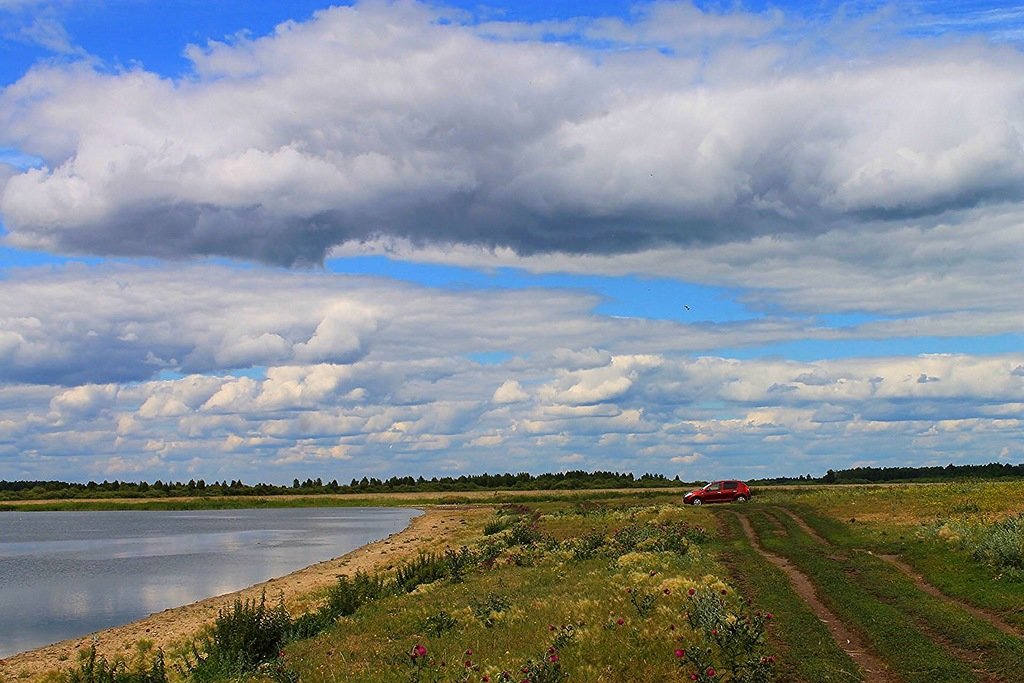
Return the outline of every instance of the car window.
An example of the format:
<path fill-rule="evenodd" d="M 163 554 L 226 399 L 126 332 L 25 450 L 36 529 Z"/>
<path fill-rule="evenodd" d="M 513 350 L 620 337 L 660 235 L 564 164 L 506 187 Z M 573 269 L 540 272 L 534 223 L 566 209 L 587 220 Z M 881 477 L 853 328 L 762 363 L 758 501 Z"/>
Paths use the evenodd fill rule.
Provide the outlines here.
<path fill-rule="evenodd" d="M 724 489 L 729 490 L 736 489 L 737 487 L 737 482 L 735 481 L 726 481 L 728 482 L 724 482 L 723 487 Z"/>

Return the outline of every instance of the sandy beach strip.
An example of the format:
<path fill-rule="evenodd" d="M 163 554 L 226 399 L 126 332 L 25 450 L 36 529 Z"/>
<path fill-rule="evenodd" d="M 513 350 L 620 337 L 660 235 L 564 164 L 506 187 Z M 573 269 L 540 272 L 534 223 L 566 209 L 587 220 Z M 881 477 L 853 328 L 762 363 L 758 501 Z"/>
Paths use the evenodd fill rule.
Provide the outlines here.
<path fill-rule="evenodd" d="M 155 613 L 135 622 L 107 629 L 0 659 L 0 680 L 4 683 L 41 680 L 49 673 L 74 666 L 80 650 L 95 644 L 98 652 L 110 659 L 120 656 L 130 659 L 139 641 L 145 640 L 168 652 L 190 640 L 215 618 L 221 608 L 229 607 L 237 600 L 259 599 L 265 591 L 269 602 L 283 596 L 286 607 L 295 614 L 313 606 L 324 590 L 334 584 L 340 575 L 351 575 L 360 570 L 370 572 L 387 570 L 422 551 L 442 548 L 454 542 L 473 526 L 480 526 L 487 509 L 459 507 L 432 507 L 412 520 L 406 528 L 381 540 L 361 547 L 340 557 L 322 562 L 238 591 Z"/>

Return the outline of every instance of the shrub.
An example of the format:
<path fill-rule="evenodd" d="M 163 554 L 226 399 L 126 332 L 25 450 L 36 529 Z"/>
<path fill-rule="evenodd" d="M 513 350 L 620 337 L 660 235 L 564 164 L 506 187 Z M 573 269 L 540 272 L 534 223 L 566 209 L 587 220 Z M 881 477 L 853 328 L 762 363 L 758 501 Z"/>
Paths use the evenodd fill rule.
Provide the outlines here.
<path fill-rule="evenodd" d="M 964 515 L 924 526 L 925 533 L 962 548 L 971 554 L 974 560 L 987 564 L 1001 571 L 1005 577 L 1017 580 L 1024 580 L 1024 513 L 1000 521 L 987 524 L 977 519 L 971 519 Z"/>
<path fill-rule="evenodd" d="M 507 597 L 491 592 L 487 596 L 484 600 L 473 600 L 471 606 L 474 615 L 485 627 L 489 628 L 493 627 L 500 618 L 500 614 L 510 608 L 511 604 Z"/>
<path fill-rule="evenodd" d="M 513 525 L 507 538 L 507 543 L 509 547 L 524 545 L 528 545 L 543 540 L 543 535 L 540 531 L 537 525 L 536 519 L 531 518 L 526 520 L 522 520 Z"/>
<path fill-rule="evenodd" d="M 639 551 L 668 551 L 683 555 L 687 554 L 691 543 L 702 543 L 707 540 L 707 532 L 702 528 L 683 521 L 663 524 L 631 524 L 621 528 L 613 536 L 612 543 L 619 555 Z"/>
<path fill-rule="evenodd" d="M 774 656 L 767 654 L 765 631 L 772 618 L 770 613 L 751 613 L 748 603 L 742 599 L 731 605 L 725 590 L 718 592 L 710 587 L 690 590 L 687 607 L 687 621 L 700 640 L 675 651 L 676 660 L 685 669 L 690 670 L 690 680 L 707 682 L 718 680 L 734 683 L 770 683 L 774 678 Z"/>
<path fill-rule="evenodd" d="M 395 583 L 400 592 L 410 592 L 420 585 L 434 582 L 448 575 L 448 562 L 444 556 L 436 553 L 421 553 L 416 559 L 403 564 L 398 568 Z"/>
<path fill-rule="evenodd" d="M 496 518 L 486 523 L 483 529 L 484 536 L 494 535 L 508 528 L 513 524 L 513 520 L 509 519 L 507 515 L 505 516 L 496 516 Z"/>
<path fill-rule="evenodd" d="M 978 534 L 972 554 L 975 559 L 1005 570 L 1014 570 L 1015 575 L 1024 569 L 1024 514 L 1019 514 L 986 527 Z"/>
<path fill-rule="evenodd" d="M 437 637 L 448 631 L 453 630 L 458 624 L 457 619 L 448 612 L 442 610 L 425 619 L 422 626 L 423 630 L 428 633 Z"/>
<path fill-rule="evenodd" d="M 631 588 L 629 591 L 629 598 L 639 617 L 647 617 L 653 610 L 657 601 L 657 595 L 638 588 Z"/>
<path fill-rule="evenodd" d="M 474 553 L 466 546 L 462 546 L 458 551 L 449 548 L 445 550 L 444 557 L 447 567 L 447 573 L 452 582 L 460 582 L 464 580 L 465 571 L 475 563 L 477 559 Z"/>
<path fill-rule="evenodd" d="M 346 576 L 340 576 L 337 583 L 329 592 L 326 607 L 330 613 L 335 619 L 352 614 L 362 605 L 384 597 L 389 591 L 383 577 L 370 575 L 362 571 L 357 571 L 354 577 L 350 579 Z"/>
<path fill-rule="evenodd" d="M 276 658 L 292 626 L 291 619 L 281 602 L 275 607 L 267 607 L 265 592 L 259 600 L 235 601 L 231 609 L 221 609 L 214 623 L 198 644 L 194 644 L 192 656 L 184 659 L 184 670 L 193 680 L 204 681 L 236 676 L 253 671 L 261 664 Z"/>
<path fill-rule="evenodd" d="M 586 560 L 591 559 L 596 556 L 601 548 L 604 544 L 604 538 L 603 534 L 595 530 L 591 530 L 579 538 L 573 539 L 567 544 L 575 560 Z"/>

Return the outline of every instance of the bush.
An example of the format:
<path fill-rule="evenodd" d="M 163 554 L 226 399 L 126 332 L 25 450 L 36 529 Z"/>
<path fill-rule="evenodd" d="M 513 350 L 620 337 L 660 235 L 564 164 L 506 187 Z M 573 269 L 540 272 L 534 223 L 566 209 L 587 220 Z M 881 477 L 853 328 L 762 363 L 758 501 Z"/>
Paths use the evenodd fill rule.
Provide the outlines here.
<path fill-rule="evenodd" d="M 202 681 L 238 676 L 254 670 L 261 664 L 275 659 L 292 627 L 292 621 L 281 602 L 275 607 L 267 607 L 265 592 L 259 600 L 236 601 L 231 609 L 219 611 L 218 616 L 210 629 L 193 648 L 192 657 L 185 657 L 184 670 L 193 680 Z"/>
<path fill-rule="evenodd" d="M 473 600 L 471 607 L 474 615 L 485 627 L 490 628 L 494 626 L 501 617 L 499 616 L 505 611 L 511 608 L 511 604 L 507 597 L 492 592 L 488 594 L 484 600 Z"/>
<path fill-rule="evenodd" d="M 448 612 L 442 610 L 424 619 L 422 627 L 424 631 L 436 637 L 440 636 L 444 633 L 453 629 L 458 625 L 457 619 Z"/>
<path fill-rule="evenodd" d="M 579 538 L 573 539 L 567 544 L 572 553 L 575 560 L 586 560 L 594 558 L 604 544 L 604 535 L 597 530 L 591 530 Z"/>
<path fill-rule="evenodd" d="M 1024 570 L 1024 513 L 986 527 L 978 534 L 972 554 L 975 559 L 1005 570 L 1014 570 L 1015 574 Z"/>
<path fill-rule="evenodd" d="M 712 683 L 715 679 L 733 683 L 769 683 L 774 680 L 774 656 L 767 654 L 766 629 L 773 616 L 769 613 L 751 613 L 747 602 L 741 598 L 737 601 L 731 600 L 725 591 L 718 592 L 711 588 L 691 589 L 689 593 L 686 617 L 691 628 L 699 637 L 699 641 L 676 650 L 676 657 L 681 667 L 689 671 L 690 680 Z"/>
<path fill-rule="evenodd" d="M 506 516 L 496 516 L 496 518 L 486 523 L 483 529 L 483 535 L 488 536 L 493 535 L 502 531 L 508 528 L 512 525 L 513 521 Z"/>
<path fill-rule="evenodd" d="M 683 555 L 687 554 L 691 543 L 702 543 L 707 540 L 707 532 L 701 527 L 681 521 L 667 524 L 630 524 L 618 530 L 611 541 L 620 555 L 632 552 L 655 551 L 668 551 Z"/>
<path fill-rule="evenodd" d="M 414 560 L 403 564 L 398 568 L 395 583 L 398 590 L 402 592 L 410 592 L 422 584 L 430 583 L 446 577 L 449 571 L 448 560 L 442 555 L 435 553 L 422 553 Z"/>

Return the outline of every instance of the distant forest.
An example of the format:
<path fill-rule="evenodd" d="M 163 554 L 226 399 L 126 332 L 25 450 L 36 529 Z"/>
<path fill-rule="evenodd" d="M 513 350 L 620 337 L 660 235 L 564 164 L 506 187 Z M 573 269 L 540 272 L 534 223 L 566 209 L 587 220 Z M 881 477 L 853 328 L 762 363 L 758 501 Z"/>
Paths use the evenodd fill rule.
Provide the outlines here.
<path fill-rule="evenodd" d="M 668 488 L 688 485 L 677 476 L 671 479 L 661 474 L 644 474 L 638 477 L 630 473 L 569 471 L 536 475 L 530 473 L 465 475 L 457 477 L 392 477 L 385 480 L 365 477 L 343 484 L 333 480 L 325 483 L 320 479 L 293 480 L 292 486 L 265 484 L 246 484 L 239 480 L 206 482 L 202 479 L 179 482 L 157 480 L 153 482 L 91 481 L 87 483 L 72 483 L 57 481 L 0 481 L 0 500 L 132 497 L 239 496 L 266 496 L 296 494 L 345 494 L 401 492 L 436 492 L 490 490 L 561 490 L 627 488 Z M 826 474 L 817 478 L 807 475 L 747 480 L 751 484 L 765 485 L 782 484 L 834 484 L 930 481 L 1024 477 L 1024 464 L 991 463 L 986 465 L 954 465 L 927 467 L 862 467 L 840 470 L 828 470 Z"/>

